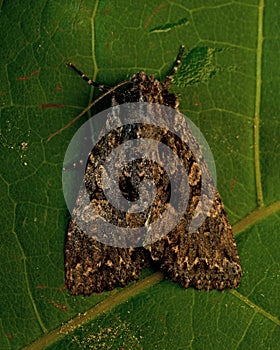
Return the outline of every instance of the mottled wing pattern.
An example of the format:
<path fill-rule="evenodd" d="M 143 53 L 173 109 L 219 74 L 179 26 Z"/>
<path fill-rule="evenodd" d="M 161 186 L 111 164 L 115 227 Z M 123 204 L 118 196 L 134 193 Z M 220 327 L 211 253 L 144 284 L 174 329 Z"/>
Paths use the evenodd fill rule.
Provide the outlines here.
<path fill-rule="evenodd" d="M 188 232 L 189 221 L 186 214 L 178 224 L 175 229 L 166 236 L 149 247 L 152 258 L 159 261 L 161 270 L 172 280 L 178 282 L 183 288 L 194 287 L 199 290 L 204 289 L 208 290 L 213 289 L 223 290 L 226 288 L 234 288 L 239 284 L 241 276 L 241 268 L 237 250 L 230 225 L 222 202 L 217 190 L 211 209 L 202 225 L 195 232 Z"/>
<path fill-rule="evenodd" d="M 119 286 L 124 286 L 132 280 L 138 279 L 143 267 L 147 266 L 149 262 L 149 257 L 143 248 L 132 248 L 128 249 L 111 247 L 101 243 L 83 232 L 77 225 L 75 221 L 71 220 L 68 231 L 65 252 L 66 285 L 73 295 L 81 294 L 88 295 L 94 293 L 99 293 L 105 290 L 111 290 Z"/>
<path fill-rule="evenodd" d="M 83 294 L 87 295 L 125 285 L 130 281 L 138 278 L 143 267 L 150 265 L 154 260 L 165 274 L 185 288 L 192 286 L 198 289 L 216 289 L 233 288 L 238 285 L 241 275 L 241 269 L 238 255 L 231 228 L 217 189 L 214 198 L 210 199 L 212 204 L 206 213 L 206 219 L 200 227 L 193 232 L 189 230 L 191 222 L 197 210 L 201 194 L 201 171 L 204 170 L 204 174 L 211 185 L 212 181 L 202 156 L 196 159 L 190 149 L 178 141 L 175 136 L 166 131 L 158 130 L 154 131 L 138 126 L 129 126 L 115 130 L 105 139 L 100 142 L 98 148 L 94 149 L 89 158 L 85 175 L 86 193 L 80 191 L 74 211 L 74 217 L 70 223 L 66 243 L 65 253 L 66 285 L 72 294 Z M 170 148 L 180 156 L 188 172 L 190 188 L 189 206 L 176 227 L 168 234 L 152 244 L 143 244 L 145 248 L 118 248 L 100 243 L 95 237 L 95 232 L 100 229 L 94 225 L 94 213 L 88 221 L 88 225 L 91 232 L 91 237 L 83 232 L 76 222 L 75 217 L 84 215 L 81 203 L 84 196 L 90 196 L 90 200 L 97 212 L 101 214 L 114 224 L 126 227 L 138 227 L 146 223 L 165 209 L 165 201 L 168 201 L 170 189 L 169 184 L 163 169 L 154 164 L 138 161 L 128 166 L 120 176 L 120 187 L 125 197 L 129 200 L 135 200 L 138 195 L 137 189 L 134 185 L 141 182 L 144 175 L 154 177 L 159 196 L 153 207 L 148 209 L 139 216 L 119 211 L 108 204 L 103 192 L 98 176 L 98 170 L 101 165 L 101 161 L 111 150 L 127 139 L 139 138 L 143 137 L 148 133 L 152 137 L 167 144 Z M 177 96 L 169 92 L 169 82 L 173 79 L 169 77 L 162 83 L 140 71 L 132 77 L 130 85 L 123 91 L 116 91 L 113 97 L 113 106 L 128 102 L 149 102 L 162 104 L 176 109 L 178 105 Z M 189 135 L 192 139 L 192 144 L 197 144 L 193 136 Z M 198 159 L 200 166 L 205 169 L 198 169 Z"/>
<path fill-rule="evenodd" d="M 94 238 L 94 231 L 98 229 L 94 225 L 94 213 L 87 224 L 92 226 L 89 229 L 92 235 L 90 236 L 83 232 L 74 219 L 70 221 L 66 242 L 65 254 L 66 285 L 73 295 L 80 294 L 89 295 L 94 292 L 100 292 L 113 289 L 117 287 L 126 285 L 129 281 L 138 279 L 143 267 L 148 266 L 151 260 L 149 252 L 143 248 L 120 248 L 105 245 Z M 138 129 L 128 126 L 124 128 L 118 128 L 101 140 L 89 158 L 84 179 L 88 193 L 81 190 L 78 196 L 76 206 L 74 210 L 74 216 L 84 217 L 83 197 L 89 195 L 91 202 L 95 205 L 96 211 L 115 224 L 130 227 L 143 225 L 149 214 L 148 210 L 141 216 L 121 212 L 109 205 L 102 190 L 102 186 L 98 178 L 98 170 L 102 162 L 114 147 L 128 139 L 141 137 L 141 129 L 137 136 Z M 167 94 L 167 87 L 142 72 L 135 75 L 132 79 L 131 89 L 127 92 L 120 92 L 114 96 L 114 104 L 119 104 L 127 102 L 139 101 L 139 94 L 143 97 L 143 101 L 155 102 L 159 101 L 168 103 L 177 101 L 175 94 Z M 123 184 L 122 191 L 130 201 L 138 196 L 137 189 L 132 188 L 129 179 L 134 173 L 134 182 L 140 182 L 143 173 L 147 168 L 147 164 L 138 162 L 127 170 L 127 174 L 119 178 Z M 150 169 L 151 176 L 158 174 L 157 170 Z M 163 91 L 165 95 L 164 100 L 160 96 Z M 154 96 L 154 101 L 150 97 L 151 92 Z M 142 88 L 146 93 L 141 94 Z M 147 93 L 149 98 L 144 97 Z M 161 195 L 167 192 L 162 191 Z"/>

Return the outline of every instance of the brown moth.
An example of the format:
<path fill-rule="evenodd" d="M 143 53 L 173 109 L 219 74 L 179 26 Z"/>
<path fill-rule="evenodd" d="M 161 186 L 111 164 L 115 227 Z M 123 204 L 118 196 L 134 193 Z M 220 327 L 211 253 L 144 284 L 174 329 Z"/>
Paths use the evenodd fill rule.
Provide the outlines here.
<path fill-rule="evenodd" d="M 142 269 L 147 266 L 154 265 L 173 281 L 177 282 L 184 288 L 192 287 L 202 290 L 234 288 L 239 284 L 241 276 L 241 267 L 231 227 L 218 191 L 214 186 L 212 198 L 202 191 L 202 173 L 210 187 L 214 185 L 201 151 L 192 149 L 170 130 L 143 123 L 133 123 L 133 117 L 136 112 L 131 109 L 131 124 L 116 127 L 101 138 L 88 157 L 84 178 L 85 188 L 79 192 L 68 230 L 65 249 L 66 286 L 73 295 L 81 294 L 88 295 L 121 286 L 125 286 L 128 282 L 139 278 Z M 140 213 L 126 212 L 118 209 L 108 202 L 103 190 L 100 172 L 103 166 L 104 161 L 118 145 L 130 140 L 139 140 L 144 138 L 152 139 L 164 144 L 177 154 L 185 169 L 189 184 L 189 195 L 186 209 L 175 227 L 167 233 L 149 242 L 142 237 L 135 237 L 137 244 L 128 245 L 124 236 L 124 248 L 114 244 L 108 245 L 99 241 L 97 233 L 106 236 L 107 232 L 102 232 L 103 228 L 97 223 L 96 214 L 115 225 L 128 228 L 144 227 L 154 222 L 166 209 L 171 196 L 171 188 L 168 175 L 162 166 L 151 160 L 137 157 L 125 166 L 119 176 L 119 188 L 125 198 L 130 202 L 139 201 L 139 187 L 144 178 L 152 179 L 157 191 L 153 203 Z M 112 106 L 119 106 L 125 103 L 139 103 L 148 109 L 147 104 L 171 107 L 174 111 L 174 128 L 180 129 L 180 122 L 176 115 L 179 103 L 177 96 L 168 90 L 180 63 L 185 48 L 181 47 L 172 72 L 162 83 L 143 72 L 136 73 L 128 80 L 111 89 L 93 82 L 72 64 L 69 65 L 88 83 L 101 89 L 105 94 L 112 93 Z M 191 221 L 198 219 L 203 214 L 205 218 L 197 230 L 190 230 Z M 198 143 L 188 127 L 185 132 L 198 150 Z M 159 106 L 157 112 L 163 120 L 170 118 Z M 92 210 L 85 209 L 84 201 L 87 197 L 92 205 Z M 209 205 L 205 209 L 200 201 L 201 196 L 205 197 Z M 182 183 L 180 182 L 177 197 L 184 196 Z M 172 172 L 179 163 L 173 162 L 166 156 L 166 160 L 171 164 Z M 77 217 L 84 222 L 87 232 L 78 223 Z M 117 112 L 112 120 L 119 118 Z M 161 222 L 163 230 L 166 219 Z M 152 147 L 152 152 L 157 153 L 157 149 Z"/>

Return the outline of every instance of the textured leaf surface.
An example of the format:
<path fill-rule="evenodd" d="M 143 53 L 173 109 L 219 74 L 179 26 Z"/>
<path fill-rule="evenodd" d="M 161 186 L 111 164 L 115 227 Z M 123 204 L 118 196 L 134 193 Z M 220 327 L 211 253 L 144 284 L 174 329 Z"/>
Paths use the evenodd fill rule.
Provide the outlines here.
<path fill-rule="evenodd" d="M 280 6 L 277 1 L 247 0 L 242 2 L 206 1 L 60 1 L 48 0 L 44 2 L 24 1 L 1 1 L 0 107 L 0 194 L 1 198 L 0 299 L 0 349 L 42 349 L 45 345 L 50 349 L 99 349 L 106 343 L 105 349 L 170 349 L 176 343 L 178 349 L 276 349 L 280 338 L 279 254 L 280 248 L 278 229 L 280 224 L 279 143 L 280 126 L 279 119 L 279 26 Z M 188 64 L 195 69 L 181 75 L 189 82 L 186 86 L 178 81 L 173 90 L 180 94 L 180 110 L 194 121 L 204 134 L 214 154 L 218 176 L 218 186 L 234 229 L 244 273 L 240 287 L 233 291 L 206 293 L 183 289 L 151 271 L 145 271 L 146 278 L 123 289 L 88 297 L 72 297 L 64 288 L 64 240 L 69 216 L 62 193 L 61 173 L 64 154 L 71 138 L 83 121 L 82 119 L 47 143 L 48 136 L 66 124 L 86 106 L 92 98 L 92 92 L 82 80 L 66 67 L 65 63 L 71 60 L 97 81 L 112 86 L 141 69 L 162 79 L 168 73 L 181 43 L 193 54 L 188 56 Z"/>

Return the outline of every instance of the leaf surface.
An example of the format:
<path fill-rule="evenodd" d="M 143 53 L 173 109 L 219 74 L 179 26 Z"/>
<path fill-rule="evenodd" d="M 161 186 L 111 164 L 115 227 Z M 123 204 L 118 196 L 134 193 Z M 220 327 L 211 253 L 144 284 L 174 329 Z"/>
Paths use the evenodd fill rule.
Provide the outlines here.
<path fill-rule="evenodd" d="M 279 317 L 279 241 L 278 228 L 280 223 L 279 144 L 280 127 L 279 118 L 279 26 L 280 6 L 277 1 L 247 0 L 242 2 L 210 1 L 140 1 L 49 1 L 1 2 L 0 102 L 1 106 L 0 137 L 1 254 L 0 303 L 0 349 L 43 349 L 100 349 L 106 343 L 105 349 L 170 349 L 176 341 L 176 349 L 276 349 L 280 338 Z M 48 142 L 48 137 L 67 123 L 87 106 L 95 94 L 84 81 L 65 66 L 70 60 L 93 79 L 106 85 L 113 86 L 141 69 L 162 79 L 168 74 L 181 44 L 194 54 L 189 61 L 197 74 L 199 67 L 206 68 L 197 75 L 189 76 L 188 84 L 174 83 L 173 90 L 180 95 L 180 111 L 194 121 L 204 134 L 215 157 L 218 179 L 217 183 L 235 233 L 243 271 L 241 285 L 236 290 L 221 292 L 198 292 L 192 289 L 185 290 L 150 270 L 144 271 L 142 280 L 122 289 L 89 297 L 72 297 L 64 288 L 64 242 L 69 217 L 62 192 L 61 175 L 64 155 L 72 136 L 85 119 L 80 120 Z M 202 49 L 211 52 L 213 56 L 201 56 Z"/>

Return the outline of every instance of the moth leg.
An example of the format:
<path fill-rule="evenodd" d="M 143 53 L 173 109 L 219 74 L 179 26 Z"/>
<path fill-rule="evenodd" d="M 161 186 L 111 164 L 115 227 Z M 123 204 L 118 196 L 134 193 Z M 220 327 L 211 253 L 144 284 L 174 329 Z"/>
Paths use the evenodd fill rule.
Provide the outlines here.
<path fill-rule="evenodd" d="M 108 91 L 111 88 L 101 84 L 99 84 L 93 81 L 89 78 L 80 70 L 73 64 L 72 63 L 68 63 L 68 66 L 72 68 L 75 72 L 79 74 L 83 80 L 85 80 L 88 84 L 93 86 L 96 87 L 104 92 Z"/>
<path fill-rule="evenodd" d="M 176 73 L 180 64 L 181 64 L 181 60 L 184 53 L 185 48 L 184 45 L 181 45 L 179 51 L 179 52 L 175 61 L 174 66 L 172 70 L 168 76 L 166 77 L 164 82 L 162 83 L 167 85 L 172 81 L 173 81 L 174 76 Z"/>

